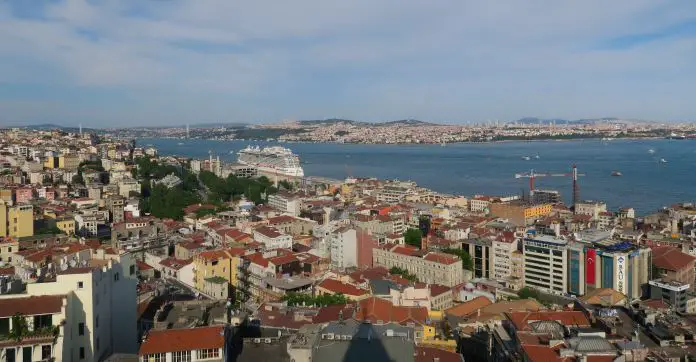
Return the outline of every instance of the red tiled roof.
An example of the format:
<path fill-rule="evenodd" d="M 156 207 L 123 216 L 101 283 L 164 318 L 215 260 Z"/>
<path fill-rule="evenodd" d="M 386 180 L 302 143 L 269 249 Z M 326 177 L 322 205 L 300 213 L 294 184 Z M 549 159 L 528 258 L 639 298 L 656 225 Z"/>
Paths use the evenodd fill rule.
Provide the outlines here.
<path fill-rule="evenodd" d="M 257 228 L 255 231 L 269 238 L 276 238 L 282 235 L 276 229 L 264 226 Z"/>
<path fill-rule="evenodd" d="M 455 306 L 450 308 L 445 311 L 448 315 L 451 315 L 460 317 L 464 317 L 472 314 L 478 310 L 487 306 L 493 304 L 489 299 L 483 296 L 479 296 L 471 300 Z"/>
<path fill-rule="evenodd" d="M 435 361 L 444 362 L 462 362 L 462 357 L 458 353 L 431 347 L 416 346 L 415 351 L 415 357 L 414 362 L 431 362 Z"/>
<path fill-rule="evenodd" d="M 224 346 L 223 326 L 213 326 L 211 327 L 206 327 L 186 329 L 151 330 L 140 347 L 139 355 L 180 351 L 187 351 L 205 349 L 218 349 Z"/>
<path fill-rule="evenodd" d="M 413 256 L 418 253 L 419 249 L 414 246 L 410 245 L 398 245 L 392 249 L 391 248 L 391 252 L 395 253 L 409 256 Z"/>
<path fill-rule="evenodd" d="M 693 268 L 693 264 L 696 259 L 696 257 L 689 255 L 674 247 L 667 246 L 652 247 L 652 261 L 655 266 L 661 269 L 664 269 L 672 271 L 676 271 L 688 268 Z"/>
<path fill-rule="evenodd" d="M 325 289 L 335 294 L 339 294 L 338 293 L 350 296 L 363 296 L 369 294 L 368 291 L 340 281 L 333 279 L 326 279 L 320 283 L 318 287 Z"/>
<path fill-rule="evenodd" d="M 424 324 L 428 317 L 428 310 L 424 307 L 407 307 L 395 306 L 389 301 L 375 297 L 370 297 L 359 302 L 359 310 L 356 314 L 355 319 L 369 321 L 373 323 L 380 321 L 384 323 L 391 322 L 402 324 L 410 322 Z"/>
<path fill-rule="evenodd" d="M 143 271 L 153 269 L 153 267 L 146 263 L 140 260 L 136 260 L 136 263 L 139 270 Z"/>
<path fill-rule="evenodd" d="M 268 258 L 268 261 L 273 264 L 277 266 L 287 264 L 294 262 L 299 260 L 293 255 L 291 254 L 287 255 L 284 255 Z"/>
<path fill-rule="evenodd" d="M 62 275 L 81 274 L 83 274 L 90 273 L 99 267 L 89 266 L 91 267 L 85 267 L 71 268 L 64 271 L 61 271 L 56 274 Z"/>
<path fill-rule="evenodd" d="M 295 219 L 294 217 L 286 215 L 282 215 L 277 217 L 269 218 L 267 222 L 271 225 L 287 223 L 292 223 Z"/>
<path fill-rule="evenodd" d="M 159 264 L 165 267 L 167 267 L 171 269 L 179 270 L 185 266 L 191 263 L 193 261 L 190 259 L 178 259 L 170 257 L 161 261 L 160 262 Z"/>
<path fill-rule="evenodd" d="M 431 286 L 430 284 L 430 292 L 433 297 L 443 294 L 452 290 L 448 287 L 443 285 L 436 284 L 432 284 Z"/>
<path fill-rule="evenodd" d="M 560 355 L 555 348 L 543 345 L 522 345 L 523 352 L 528 358 L 526 359 L 530 362 L 560 362 L 573 361 L 576 359 L 573 357 L 567 357 L 561 358 Z"/>
<path fill-rule="evenodd" d="M 53 314 L 60 313 L 63 303 L 64 296 L 60 295 L 54 295 L 50 296 L 35 296 L 16 298 L 0 299 L 0 318 L 10 317 L 18 313 L 27 316 L 45 314 Z"/>
<path fill-rule="evenodd" d="M 365 281 L 374 280 L 380 280 L 385 278 L 389 273 L 388 269 L 381 267 L 375 267 L 371 268 L 357 271 L 349 274 L 352 280 L 358 283 L 361 283 Z"/>
<path fill-rule="evenodd" d="M 446 264 L 448 265 L 456 263 L 460 261 L 461 260 L 456 257 L 452 256 L 448 254 L 432 252 L 429 252 L 423 259 L 433 262 L 441 264 Z"/>
<path fill-rule="evenodd" d="M 15 269 L 12 265 L 11 267 L 4 268 L 0 268 L 0 276 L 10 276 L 15 274 Z"/>
<path fill-rule="evenodd" d="M 244 256 L 244 258 L 255 264 L 259 265 L 265 268 L 268 267 L 268 260 L 264 258 L 262 254 L 260 253 L 255 253 L 248 255 Z"/>
<path fill-rule="evenodd" d="M 208 260 L 212 261 L 221 259 L 225 259 L 229 258 L 229 256 L 225 250 L 211 250 L 202 252 L 197 256 L 199 257 Z"/>

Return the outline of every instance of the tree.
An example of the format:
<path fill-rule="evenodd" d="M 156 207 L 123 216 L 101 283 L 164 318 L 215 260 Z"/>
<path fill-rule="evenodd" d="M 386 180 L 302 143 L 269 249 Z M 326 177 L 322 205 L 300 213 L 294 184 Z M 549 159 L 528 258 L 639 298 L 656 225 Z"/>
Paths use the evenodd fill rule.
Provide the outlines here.
<path fill-rule="evenodd" d="M 522 287 L 518 292 L 518 296 L 522 299 L 538 299 L 539 295 L 537 291 L 528 287 Z"/>
<path fill-rule="evenodd" d="M 404 269 L 397 267 L 393 267 L 388 271 L 393 275 L 399 275 L 408 280 L 412 282 L 418 282 L 418 279 L 416 275 L 411 274 L 405 269 Z"/>
<path fill-rule="evenodd" d="M 415 246 L 419 248 L 421 248 L 422 238 L 422 231 L 419 229 L 408 229 L 404 234 L 405 242 L 406 244 Z"/>
<path fill-rule="evenodd" d="M 473 271 L 473 261 L 470 255 L 465 250 L 461 249 L 458 249 L 448 248 L 443 250 L 443 252 L 454 255 L 458 256 L 462 261 L 462 263 L 463 269 Z"/>
<path fill-rule="evenodd" d="M 84 179 L 81 172 L 78 172 L 77 174 L 73 176 L 71 181 L 72 181 L 73 184 L 77 184 L 84 185 Z"/>
<path fill-rule="evenodd" d="M 25 317 L 20 313 L 16 313 L 16 314 L 12 316 L 12 328 L 9 335 L 10 337 L 18 342 L 22 340 L 23 338 L 29 334 L 29 330 L 27 321 Z"/>

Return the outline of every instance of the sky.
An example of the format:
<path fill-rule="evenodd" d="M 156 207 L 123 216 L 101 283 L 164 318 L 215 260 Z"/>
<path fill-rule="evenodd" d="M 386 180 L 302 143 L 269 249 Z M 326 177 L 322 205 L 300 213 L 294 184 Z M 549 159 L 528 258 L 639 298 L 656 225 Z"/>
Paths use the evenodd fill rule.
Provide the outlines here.
<path fill-rule="evenodd" d="M 565 119 L 613 117 L 674 121 L 695 121 L 696 113 L 696 2 L 679 0 L 595 0 L 573 1 L 543 0 L 361 0 L 339 1 L 313 0 L 253 0 L 0 0 L 0 126 L 51 123 L 71 126 L 106 127 L 222 122 L 272 123 L 287 120 L 338 118 L 372 121 L 410 118 L 445 123 L 480 122 L 490 120 L 512 120 L 528 116 Z"/>

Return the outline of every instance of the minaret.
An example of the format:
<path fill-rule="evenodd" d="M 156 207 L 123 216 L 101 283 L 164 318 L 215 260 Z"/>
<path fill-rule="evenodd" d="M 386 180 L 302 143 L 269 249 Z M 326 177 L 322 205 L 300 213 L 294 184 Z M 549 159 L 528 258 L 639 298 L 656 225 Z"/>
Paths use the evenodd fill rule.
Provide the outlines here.
<path fill-rule="evenodd" d="M 190 138 L 190 134 L 189 125 L 187 122 L 186 127 L 186 137 L 187 139 Z"/>
<path fill-rule="evenodd" d="M 79 133 L 81 137 L 83 133 L 82 129 L 82 125 L 80 122 L 79 127 Z"/>

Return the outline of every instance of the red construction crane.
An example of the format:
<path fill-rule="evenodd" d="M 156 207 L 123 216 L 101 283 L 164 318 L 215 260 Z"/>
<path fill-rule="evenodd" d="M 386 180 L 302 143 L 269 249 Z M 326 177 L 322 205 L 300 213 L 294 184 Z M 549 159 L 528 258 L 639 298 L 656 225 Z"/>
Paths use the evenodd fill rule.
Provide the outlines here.
<path fill-rule="evenodd" d="M 538 177 L 572 177 L 573 185 L 573 205 L 578 201 L 579 197 L 579 193 L 578 176 L 585 176 L 585 174 L 577 173 L 577 166 L 573 163 L 571 173 L 536 173 L 533 169 L 527 173 L 519 173 L 515 174 L 515 178 L 529 178 L 530 193 L 535 189 L 535 179 Z"/>

